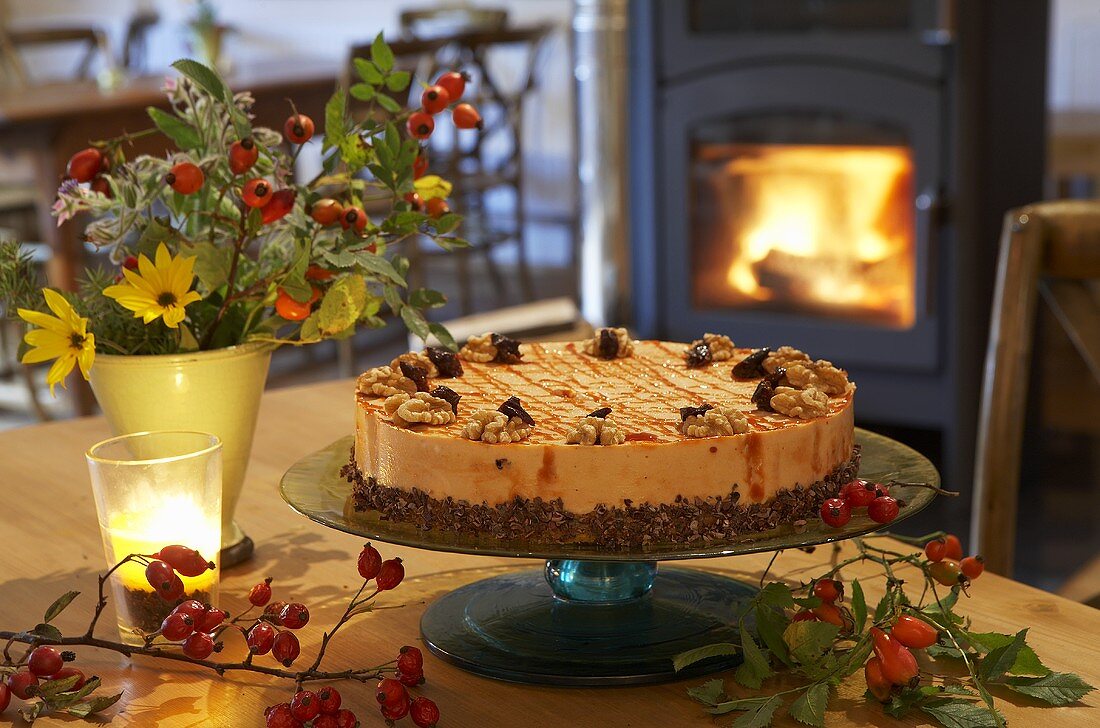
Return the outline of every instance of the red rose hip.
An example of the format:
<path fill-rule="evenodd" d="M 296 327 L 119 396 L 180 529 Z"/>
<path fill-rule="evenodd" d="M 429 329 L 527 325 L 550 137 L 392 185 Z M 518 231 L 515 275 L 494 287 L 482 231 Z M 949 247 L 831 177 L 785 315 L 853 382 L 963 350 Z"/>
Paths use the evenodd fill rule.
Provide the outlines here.
<path fill-rule="evenodd" d="M 379 591 L 391 590 L 400 584 L 404 577 L 404 569 L 401 558 L 395 558 L 383 562 L 376 578 L 376 585 Z"/>
<path fill-rule="evenodd" d="M 840 528 L 847 524 L 851 518 L 851 509 L 847 501 L 834 497 L 825 500 L 822 504 L 820 511 L 822 520 L 828 525 L 834 528 Z"/>
<path fill-rule="evenodd" d="M 363 579 L 368 581 L 375 578 L 380 572 L 383 561 L 379 552 L 370 543 L 366 543 L 363 548 L 357 560 L 357 568 L 360 575 Z"/>
<path fill-rule="evenodd" d="M 892 522 L 897 516 L 900 510 L 898 502 L 892 496 L 884 495 L 876 498 L 868 507 L 868 516 L 877 523 L 883 524 Z"/>
<path fill-rule="evenodd" d="M 439 709 L 433 701 L 425 697 L 421 696 L 413 700 L 410 706 L 410 716 L 415 725 L 419 728 L 431 728 L 438 723 L 440 716 Z"/>
<path fill-rule="evenodd" d="M 95 148 L 86 148 L 73 155 L 68 162 L 67 171 L 68 175 L 79 183 L 90 182 L 94 177 L 102 171 L 104 164 L 104 157 L 101 151 Z"/>
<path fill-rule="evenodd" d="M 63 660 L 60 652 L 53 647 L 44 645 L 35 648 L 30 655 L 27 665 L 31 673 L 38 677 L 46 677 L 54 674 L 63 668 Z"/>

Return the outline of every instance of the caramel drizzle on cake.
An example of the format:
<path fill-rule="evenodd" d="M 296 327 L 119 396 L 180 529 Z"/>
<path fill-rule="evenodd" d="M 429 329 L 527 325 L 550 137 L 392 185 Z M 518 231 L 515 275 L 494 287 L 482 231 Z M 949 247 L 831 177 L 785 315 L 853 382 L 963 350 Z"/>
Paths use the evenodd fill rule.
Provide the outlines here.
<path fill-rule="evenodd" d="M 576 421 L 597 408 L 613 406 L 616 419 L 630 442 L 673 442 L 685 439 L 679 428 L 679 407 L 703 402 L 734 407 L 745 412 L 751 431 L 769 431 L 797 425 L 801 421 L 780 414 L 760 411 L 749 401 L 757 382 L 733 379 L 730 366 L 754 351 L 750 348 L 737 348 L 730 360 L 689 368 L 684 365 L 683 344 L 639 340 L 631 357 L 608 360 L 585 354 L 580 342 L 563 345 L 524 344 L 524 360 L 515 364 L 465 362 L 463 376 L 445 381 L 461 397 L 466 413 L 481 408 L 492 409 L 515 394 L 538 423 L 525 443 L 539 444 L 563 443 Z M 460 436 L 461 422 L 449 425 L 416 430 L 428 434 Z M 852 393 L 829 399 L 830 414 L 844 408 Z M 363 400 L 369 406 L 378 406 L 370 400 Z"/>

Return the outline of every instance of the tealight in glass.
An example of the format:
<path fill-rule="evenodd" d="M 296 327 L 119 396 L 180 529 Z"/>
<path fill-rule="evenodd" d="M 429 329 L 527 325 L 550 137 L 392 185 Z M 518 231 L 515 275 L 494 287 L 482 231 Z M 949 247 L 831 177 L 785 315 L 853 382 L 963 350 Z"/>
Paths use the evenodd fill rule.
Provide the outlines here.
<path fill-rule="evenodd" d="M 218 563 L 221 542 L 222 444 L 214 434 L 182 431 L 160 431 L 130 434 L 109 439 L 92 446 L 86 454 L 108 566 L 112 566 L 132 554 L 153 555 L 165 546 L 178 544 L 197 550 L 206 559 Z M 181 576 L 185 595 L 168 603 L 160 597 L 146 578 L 144 564 L 129 561 L 113 573 L 111 580 L 121 640 L 130 644 L 142 644 L 141 634 L 155 631 L 174 606 L 185 599 L 196 599 L 205 603 L 217 603 L 218 568 L 193 577 Z"/>

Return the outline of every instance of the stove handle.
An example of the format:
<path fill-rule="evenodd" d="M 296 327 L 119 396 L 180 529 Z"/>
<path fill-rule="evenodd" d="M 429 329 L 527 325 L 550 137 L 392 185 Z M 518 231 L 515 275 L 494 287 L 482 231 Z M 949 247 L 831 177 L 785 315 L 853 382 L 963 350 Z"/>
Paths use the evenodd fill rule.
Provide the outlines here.
<path fill-rule="evenodd" d="M 921 41 L 926 45 L 940 47 L 953 45 L 955 40 L 957 28 L 957 0 L 935 0 L 934 17 L 934 26 L 923 30 L 921 34 Z"/>
<path fill-rule="evenodd" d="M 934 187 L 927 187 L 913 200 L 916 212 L 915 229 L 918 233 L 923 232 L 923 236 L 915 241 L 918 266 L 924 265 L 923 281 L 918 273 L 918 291 L 923 290 L 926 300 L 922 302 L 918 299 L 918 311 L 921 306 L 926 310 L 931 310 L 931 302 L 936 300 L 937 292 L 934 288 L 937 277 L 931 273 L 939 269 L 939 241 L 945 208 L 945 204 L 939 190 Z"/>

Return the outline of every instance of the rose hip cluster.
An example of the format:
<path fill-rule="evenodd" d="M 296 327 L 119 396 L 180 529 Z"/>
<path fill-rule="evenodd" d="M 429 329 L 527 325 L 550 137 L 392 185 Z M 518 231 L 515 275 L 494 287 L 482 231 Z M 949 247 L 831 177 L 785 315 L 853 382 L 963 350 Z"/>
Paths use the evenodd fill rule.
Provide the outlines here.
<path fill-rule="evenodd" d="M 300 690 L 295 694 L 290 702 L 268 707 L 265 711 L 266 728 L 303 728 L 307 726 L 314 728 L 355 728 L 360 725 L 355 713 L 346 708 L 341 708 L 341 695 L 334 687 L 326 686 L 315 692 L 311 690 Z"/>
<path fill-rule="evenodd" d="M 308 608 L 300 602 L 271 601 L 272 593 L 271 585 L 272 579 L 269 577 L 251 588 L 247 598 L 252 606 L 263 608 L 263 612 L 249 628 L 237 625 L 244 633 L 250 654 L 257 656 L 271 654 L 274 659 L 285 667 L 290 667 L 300 654 L 301 649 L 299 640 L 292 630 L 302 629 L 309 621 L 310 615 Z"/>
<path fill-rule="evenodd" d="M 939 583 L 948 586 L 960 585 L 965 588 L 972 581 L 978 578 L 984 571 L 984 559 L 979 555 L 963 556 L 962 546 L 958 537 L 949 533 L 944 537 L 930 540 L 925 545 L 925 555 L 929 563 L 928 574 Z"/>
<path fill-rule="evenodd" d="M 421 108 L 410 115 L 406 123 L 407 132 L 412 137 L 423 142 L 431 136 L 435 128 L 434 116 L 444 111 L 462 97 L 470 77 L 466 73 L 451 71 L 438 76 L 434 84 L 425 88 L 421 97 Z M 458 103 L 452 109 L 452 121 L 458 129 L 482 129 L 484 124 L 479 112 L 472 104 Z M 443 198 L 433 198 L 424 202 L 416 192 L 410 192 L 404 197 L 414 210 L 424 210 L 430 217 L 437 218 L 451 211 Z M 422 148 L 414 164 L 414 179 L 421 177 L 427 170 L 428 162 L 426 151 Z"/>
<path fill-rule="evenodd" d="M 65 688 L 65 692 L 79 690 L 87 682 L 84 674 L 79 668 L 64 665 L 77 659 L 75 653 L 68 651 L 63 652 L 49 646 L 38 646 L 31 652 L 25 666 L 8 676 L 6 682 L 0 678 L 0 714 L 7 708 L 13 695 L 21 700 L 30 700 L 37 696 L 39 691 L 40 681 L 57 681 L 73 679 L 73 684 Z"/>
<path fill-rule="evenodd" d="M 408 715 L 418 728 L 430 728 L 436 725 L 440 716 L 439 709 L 433 701 L 423 696 L 413 698 L 407 689 L 424 683 L 422 652 L 414 646 L 402 646 L 397 661 L 397 670 L 394 678 L 383 678 L 377 685 L 376 696 L 383 718 L 392 723 Z"/>
<path fill-rule="evenodd" d="M 828 525 L 834 528 L 841 528 L 850 521 L 854 510 L 866 507 L 868 515 L 873 521 L 883 524 L 892 522 L 898 515 L 901 504 L 889 494 L 888 487 L 882 484 L 874 483 L 861 479 L 855 479 L 842 487 L 838 497 L 826 499 L 822 504 L 820 511 L 821 518 Z"/>

